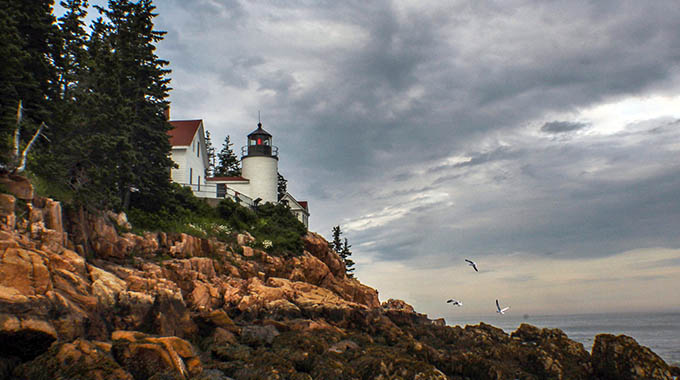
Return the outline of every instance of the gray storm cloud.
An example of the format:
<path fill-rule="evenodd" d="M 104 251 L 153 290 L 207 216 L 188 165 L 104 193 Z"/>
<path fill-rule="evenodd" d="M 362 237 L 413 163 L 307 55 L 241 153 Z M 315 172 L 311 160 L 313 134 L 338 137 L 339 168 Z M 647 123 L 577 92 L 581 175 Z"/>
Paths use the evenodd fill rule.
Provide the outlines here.
<path fill-rule="evenodd" d="M 188 118 L 202 118 L 218 144 L 228 133 L 237 144 L 256 125 L 258 109 L 281 151 L 280 170 L 289 181 L 289 189 L 300 198 L 310 201 L 312 229 L 328 236 L 332 225 L 343 224 L 357 253 L 377 260 L 402 261 L 425 267 L 454 262 L 463 254 L 488 255 L 523 252 L 553 257 L 596 257 L 648 246 L 679 247 L 680 238 L 671 230 L 680 223 L 678 144 L 677 113 L 630 128 L 621 120 L 617 133 L 602 132 L 602 125 L 578 112 L 631 97 L 671 96 L 680 90 L 680 23 L 680 9 L 674 1 L 568 2 L 513 1 L 508 3 L 424 2 L 270 2 L 158 1 L 158 28 L 170 31 L 158 51 L 173 67 L 173 113 Z"/>
<path fill-rule="evenodd" d="M 547 122 L 541 127 L 541 131 L 547 133 L 560 133 L 569 132 L 586 128 L 590 124 L 579 122 L 557 121 L 553 121 L 551 122 Z"/>

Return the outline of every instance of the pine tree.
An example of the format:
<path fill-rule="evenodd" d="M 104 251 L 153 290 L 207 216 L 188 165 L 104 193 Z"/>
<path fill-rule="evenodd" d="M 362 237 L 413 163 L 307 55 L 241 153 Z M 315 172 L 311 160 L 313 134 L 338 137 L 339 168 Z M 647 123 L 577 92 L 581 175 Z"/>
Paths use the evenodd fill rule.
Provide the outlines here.
<path fill-rule="evenodd" d="M 355 268 L 353 268 L 354 264 L 353 260 L 352 260 L 348 257 L 352 255 L 352 253 L 349 248 L 352 246 L 348 244 L 348 239 L 344 237 L 344 242 L 340 255 L 343 259 L 346 268 L 346 272 L 349 277 L 353 277 L 352 271 L 353 272 Z"/>
<path fill-rule="evenodd" d="M 170 190 L 170 169 L 175 164 L 170 158 L 171 147 L 167 133 L 172 128 L 165 116 L 165 110 L 168 106 L 169 86 L 170 79 L 166 77 L 171 70 L 163 68 L 170 63 L 161 59 L 155 54 L 156 44 L 162 40 L 166 32 L 154 30 L 153 19 L 156 15 L 151 0 L 141 0 L 134 2 L 127 0 L 110 0 L 108 16 L 117 28 L 116 33 L 112 34 L 116 57 L 120 64 L 123 95 L 126 107 L 132 112 L 129 138 L 128 143 L 132 146 L 133 160 L 130 164 L 131 177 L 128 183 L 119 183 L 122 197 L 129 195 L 131 186 L 138 189 L 141 196 L 138 204 L 148 208 L 149 202 L 153 203 L 153 208 L 160 208 L 163 199 L 162 195 Z M 124 17 L 116 24 L 120 14 Z"/>
<path fill-rule="evenodd" d="M 84 20 L 87 14 L 88 0 L 66 0 L 59 3 L 66 11 L 64 15 L 58 19 L 59 33 L 61 40 L 61 45 L 57 56 L 55 62 L 59 79 L 59 90 L 62 99 L 75 103 L 76 99 L 76 94 L 74 90 L 78 84 L 83 78 L 84 72 L 87 66 L 87 55 L 86 44 L 89 36 L 85 29 L 85 25 Z"/>
<path fill-rule="evenodd" d="M 55 54 L 55 48 L 58 44 L 58 32 L 52 12 L 52 0 L 17 1 L 13 0 L 0 0 L 0 162 L 7 162 L 11 144 L 11 137 L 15 129 L 17 107 L 21 100 L 25 112 L 22 124 L 22 140 L 24 144 L 43 121 L 51 126 L 51 118 L 55 106 L 52 101 L 57 97 L 56 73 L 52 64 Z"/>
<path fill-rule="evenodd" d="M 109 0 L 107 9 L 95 5 L 101 16 L 92 23 L 90 34 L 86 41 L 86 50 L 75 67 L 68 58 L 77 56 L 80 39 L 73 31 L 65 40 L 73 42 L 64 44 L 63 68 L 64 98 L 75 102 L 78 112 L 70 118 L 70 135 L 66 141 L 70 148 L 67 167 L 69 182 L 76 193 L 76 200 L 98 208 L 125 208 L 130 200 L 138 207 L 154 211 L 162 206 L 163 195 L 171 191 L 169 171 L 174 164 L 169 157 L 171 147 L 166 133 L 171 127 L 164 116 L 169 88 L 168 70 L 163 68 L 169 63 L 155 56 L 155 46 L 163 37 L 164 33 L 153 29 L 154 8 L 150 0 Z M 71 0 L 65 4 L 74 9 L 72 18 L 63 17 L 62 30 L 78 30 L 79 1 Z M 131 200 L 131 190 L 138 191 Z M 72 46 L 69 54 L 67 46 Z M 69 80 L 71 73 L 74 79 Z"/>
<path fill-rule="evenodd" d="M 57 76 L 58 97 L 52 101 L 57 105 L 52 118 L 53 122 L 45 132 L 48 142 L 44 142 L 33 156 L 31 171 L 38 175 L 48 179 L 61 188 L 67 188 L 79 181 L 71 176 L 76 172 L 71 170 L 80 155 L 81 146 L 76 135 L 82 134 L 84 129 L 82 117 L 87 111 L 80 107 L 79 100 L 87 95 L 82 86 L 89 62 L 86 46 L 89 36 L 85 29 L 84 20 L 87 14 L 88 0 L 65 0 L 60 3 L 66 11 L 64 15 L 58 19 L 59 44 L 56 48 L 54 63 Z"/>
<path fill-rule="evenodd" d="M 218 162 L 215 168 L 214 177 L 224 177 L 241 176 L 241 171 L 239 160 L 233 151 L 231 147 L 234 144 L 230 142 L 230 136 L 227 134 L 222 149 L 217 155 L 217 160 Z"/>
<path fill-rule="evenodd" d="M 279 173 L 277 173 L 278 178 L 277 181 L 277 186 L 278 200 L 280 200 L 284 197 L 287 192 L 287 180 Z"/>
<path fill-rule="evenodd" d="M 338 253 L 340 254 L 342 250 L 342 242 L 341 238 L 342 232 L 340 226 L 338 225 L 339 226 L 334 226 L 332 229 L 332 233 L 333 239 L 331 243 L 330 242 L 330 247 Z"/>
<path fill-rule="evenodd" d="M 211 139 L 210 131 L 206 131 L 205 141 L 206 149 L 208 157 L 208 167 L 206 168 L 205 175 L 206 178 L 213 177 L 215 169 L 215 159 L 216 161 L 215 153 L 215 149 L 212 144 Z"/>

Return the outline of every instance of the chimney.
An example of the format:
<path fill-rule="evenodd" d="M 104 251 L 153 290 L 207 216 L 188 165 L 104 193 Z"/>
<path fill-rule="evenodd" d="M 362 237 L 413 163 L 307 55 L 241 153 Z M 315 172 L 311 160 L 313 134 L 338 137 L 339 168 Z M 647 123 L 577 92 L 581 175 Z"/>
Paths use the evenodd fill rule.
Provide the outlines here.
<path fill-rule="evenodd" d="M 169 121 L 170 119 L 170 105 L 168 105 L 164 110 L 164 114 L 166 121 Z"/>

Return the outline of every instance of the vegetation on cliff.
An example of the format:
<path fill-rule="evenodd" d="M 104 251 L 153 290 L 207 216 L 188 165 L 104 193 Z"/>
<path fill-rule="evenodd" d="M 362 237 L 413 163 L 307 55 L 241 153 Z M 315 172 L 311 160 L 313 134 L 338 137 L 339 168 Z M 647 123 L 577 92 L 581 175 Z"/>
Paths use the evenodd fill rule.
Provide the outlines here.
<path fill-rule="evenodd" d="M 153 25 L 154 9 L 151 0 L 110 0 L 106 7 L 95 7 L 100 15 L 87 30 L 84 24 L 88 2 L 84 0 L 69 0 L 61 2 L 66 11 L 57 21 L 53 15 L 52 0 L 22 1 L 2 1 L 0 8 L 2 31 L 0 41 L 0 138 L 0 164 L 7 164 L 19 103 L 23 103 L 24 117 L 20 126 L 23 131 L 21 145 L 25 145 L 32 134 L 43 122 L 48 126 L 31 155 L 28 167 L 33 176 L 38 177 L 46 194 L 88 209 L 115 209 L 139 207 L 160 209 L 163 200 L 174 191 L 171 187 L 168 173 L 173 164 L 169 157 L 170 147 L 167 135 L 170 126 L 164 116 L 169 88 L 167 62 L 156 56 L 155 45 L 163 38 L 164 32 L 155 30 Z"/>

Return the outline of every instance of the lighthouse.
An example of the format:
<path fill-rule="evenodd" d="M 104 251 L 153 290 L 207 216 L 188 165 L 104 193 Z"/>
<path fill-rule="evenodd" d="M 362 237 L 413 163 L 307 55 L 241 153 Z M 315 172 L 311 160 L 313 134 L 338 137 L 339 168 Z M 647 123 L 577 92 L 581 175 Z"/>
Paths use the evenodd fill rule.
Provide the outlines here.
<path fill-rule="evenodd" d="M 247 136 L 247 145 L 242 148 L 242 176 L 246 178 L 250 181 L 250 196 L 254 199 L 261 198 L 262 202 L 267 202 L 276 203 L 278 200 L 277 185 L 278 177 L 278 147 L 272 146 L 272 135 L 262 128 L 262 123 L 260 122 L 257 129 Z"/>

